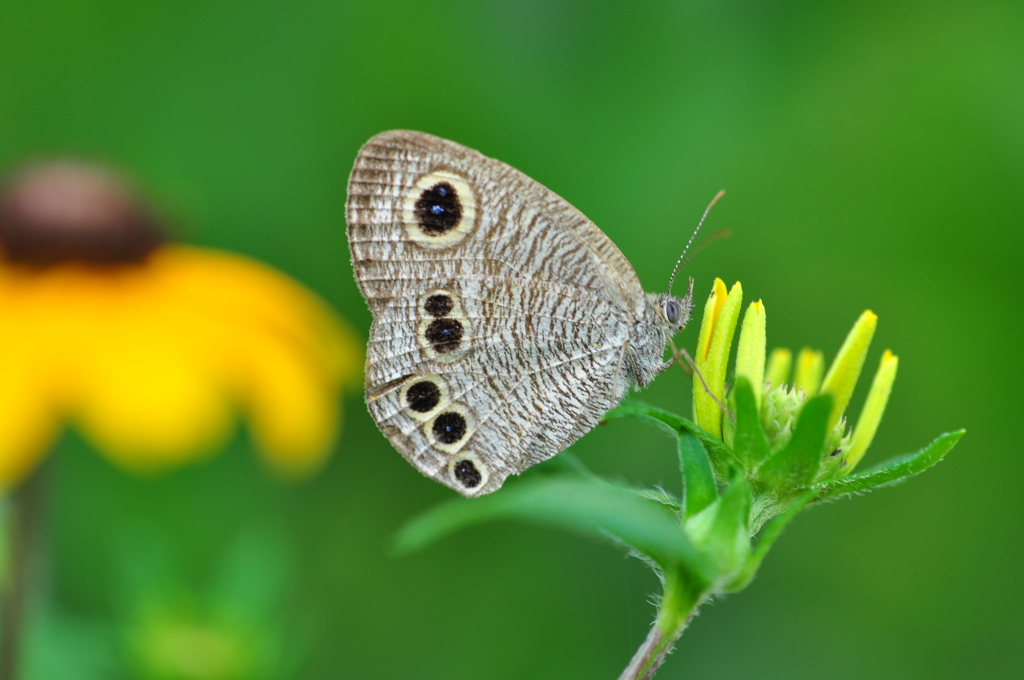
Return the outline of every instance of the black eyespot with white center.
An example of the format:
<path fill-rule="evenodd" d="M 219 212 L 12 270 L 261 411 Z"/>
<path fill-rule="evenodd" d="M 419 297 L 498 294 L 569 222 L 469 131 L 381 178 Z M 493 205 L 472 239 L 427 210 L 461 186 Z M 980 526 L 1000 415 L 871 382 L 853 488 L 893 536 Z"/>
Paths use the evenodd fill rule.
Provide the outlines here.
<path fill-rule="evenodd" d="M 666 301 L 664 309 L 665 315 L 669 323 L 676 324 L 680 321 L 681 315 L 681 307 L 678 301 L 670 299 Z"/>
<path fill-rule="evenodd" d="M 449 182 L 439 182 L 422 192 L 415 204 L 414 210 L 417 222 L 422 230 L 429 236 L 439 236 L 458 226 L 462 216 L 462 207 L 455 189 Z"/>
<path fill-rule="evenodd" d="M 454 307 L 454 302 L 450 295 L 442 294 L 435 294 L 429 296 L 424 303 L 424 309 L 427 313 L 436 318 L 446 317 L 450 314 Z"/>
<path fill-rule="evenodd" d="M 463 324 L 458 320 L 446 318 L 439 318 L 431 322 L 427 327 L 424 333 L 426 340 L 432 345 L 434 350 L 439 353 L 451 353 L 459 348 L 463 335 Z"/>
<path fill-rule="evenodd" d="M 453 476 L 465 487 L 471 489 L 476 487 L 482 482 L 482 475 L 472 460 L 464 459 L 455 464 L 453 468 Z"/>
<path fill-rule="evenodd" d="M 446 411 L 437 416 L 434 421 L 432 428 L 433 435 L 438 442 L 442 444 L 449 445 L 457 443 L 465 437 L 467 432 L 467 421 L 463 415 L 454 411 Z"/>
<path fill-rule="evenodd" d="M 406 402 L 409 408 L 419 413 L 426 413 L 436 408 L 441 398 L 441 389 L 436 383 L 430 380 L 425 380 L 412 384 L 406 391 L 405 396 Z"/>

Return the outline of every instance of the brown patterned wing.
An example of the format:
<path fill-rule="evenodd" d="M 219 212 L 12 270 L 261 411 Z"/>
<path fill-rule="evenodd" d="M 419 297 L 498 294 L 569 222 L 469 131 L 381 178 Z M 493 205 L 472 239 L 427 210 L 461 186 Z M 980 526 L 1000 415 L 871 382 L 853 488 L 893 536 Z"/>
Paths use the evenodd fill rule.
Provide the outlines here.
<path fill-rule="evenodd" d="M 629 262 L 599 229 L 563 199 L 511 167 L 455 143 L 417 132 L 394 131 L 375 136 L 360 151 L 349 181 L 347 211 L 349 242 L 356 278 L 374 316 L 367 353 L 366 396 L 371 415 L 399 451 L 422 472 L 470 497 L 499 489 L 505 478 L 558 453 L 592 428 L 626 388 L 617 368 L 630 328 L 644 306 L 643 291 Z"/>

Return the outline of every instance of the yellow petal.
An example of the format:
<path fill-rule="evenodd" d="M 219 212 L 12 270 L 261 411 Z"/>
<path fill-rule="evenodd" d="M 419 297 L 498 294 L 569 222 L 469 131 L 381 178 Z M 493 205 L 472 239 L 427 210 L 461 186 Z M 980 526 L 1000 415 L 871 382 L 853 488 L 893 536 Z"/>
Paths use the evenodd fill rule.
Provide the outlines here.
<path fill-rule="evenodd" d="M 737 281 L 726 297 L 724 304 L 719 307 L 716 299 L 709 299 L 708 306 L 714 306 L 715 321 L 706 351 L 702 353 L 698 344 L 698 358 L 695 363 L 712 394 L 708 393 L 695 375 L 694 383 L 694 402 L 695 418 L 698 425 L 721 440 L 722 436 L 721 420 L 723 412 L 719 402 L 724 403 L 724 387 L 731 346 L 742 303 L 742 286 Z M 716 288 L 712 298 L 721 297 L 718 285 L 720 280 L 716 280 Z"/>
<path fill-rule="evenodd" d="M 4 338 L 12 338 L 37 354 L 47 375 L 20 380 L 40 389 L 14 388 L 20 410 L 11 408 L 14 435 L 6 432 L 0 415 L 0 471 L 2 484 L 5 460 L 11 479 L 35 463 L 60 419 L 71 417 L 94 443 L 116 461 L 135 470 L 149 470 L 181 463 L 210 453 L 230 434 L 236 408 L 253 415 L 255 435 L 277 467 L 294 471 L 311 469 L 321 462 L 338 427 L 337 391 L 343 383 L 356 384 L 362 368 L 362 350 L 354 335 L 338 317 L 314 295 L 275 270 L 242 257 L 182 247 L 162 247 L 143 265 L 100 269 L 74 265 L 54 266 L 42 272 L 0 265 L 0 350 L 5 349 Z M 0 356 L 23 356 L 26 352 L 10 350 Z"/>
<path fill-rule="evenodd" d="M 852 471 L 862 458 L 871 443 L 876 432 L 887 404 L 896 375 L 898 366 L 898 358 L 887 349 L 883 354 L 878 370 L 875 375 L 863 409 L 854 431 L 854 443 L 847 456 L 847 474 Z"/>
<path fill-rule="evenodd" d="M 821 384 L 825 366 L 823 352 L 804 347 L 798 355 L 794 379 L 794 385 L 800 389 L 809 397 L 815 396 Z"/>
<path fill-rule="evenodd" d="M 831 431 L 846 409 L 863 366 L 869 346 L 877 325 L 877 316 L 867 309 L 857 320 L 845 340 L 827 373 L 820 389 L 820 393 L 833 395 L 833 403 L 825 431 Z"/>
<path fill-rule="evenodd" d="M 705 306 L 698 338 L 695 361 L 702 361 L 706 359 L 712 337 L 722 309 L 727 299 L 727 290 L 725 284 L 720 278 L 716 278 L 711 292 Z"/>
<path fill-rule="evenodd" d="M 53 441 L 57 428 L 57 416 L 46 386 L 29 366 L 25 356 L 12 355 L 0 336 L 0 424 L 0 490 L 7 490 L 21 482 L 34 468 Z M 0 331 L 6 330 L 0 324 Z"/>
<path fill-rule="evenodd" d="M 238 348 L 235 358 L 238 371 L 234 377 L 239 390 L 239 396 L 250 416 L 252 430 L 267 460 L 280 472 L 289 477 L 310 473 L 322 465 L 340 428 L 341 412 L 333 381 L 326 379 L 325 368 L 315 355 L 305 354 L 269 335 L 256 334 L 250 337 L 244 347 Z"/>
<path fill-rule="evenodd" d="M 744 316 L 740 331 L 736 363 L 736 376 L 747 378 L 753 390 L 757 407 L 759 412 L 762 397 L 765 372 L 766 344 L 766 314 L 763 302 L 759 300 L 750 304 Z"/>
<path fill-rule="evenodd" d="M 359 385 L 362 372 L 362 349 L 354 334 L 340 318 L 316 296 L 289 278 L 262 263 L 233 254 L 179 246 L 162 249 L 154 259 L 154 266 L 161 270 L 173 294 L 200 314 L 205 313 L 242 319 L 266 328 L 267 332 L 278 333 L 303 346 L 307 352 L 318 354 L 329 372 L 342 384 Z"/>
<path fill-rule="evenodd" d="M 90 359 L 93 372 L 83 383 L 76 415 L 84 433 L 106 454 L 116 462 L 135 471 L 148 472 L 187 462 L 209 454 L 229 436 L 233 418 L 227 396 L 198 359 L 195 352 L 180 345 L 180 338 L 161 338 L 154 332 L 156 328 L 143 326 L 132 332 L 120 327 L 118 335 L 104 338 L 108 347 L 94 346 Z"/>
<path fill-rule="evenodd" d="M 694 361 L 699 372 L 706 359 L 711 340 L 721 312 L 727 298 L 727 290 L 725 284 L 720 278 L 716 278 L 711 292 L 706 302 L 699 332 Z M 703 372 L 699 375 L 695 375 L 693 381 L 693 400 L 694 422 L 701 423 L 697 405 L 707 396 L 701 379 Z"/>
<path fill-rule="evenodd" d="M 775 348 L 771 352 L 768 359 L 765 377 L 765 381 L 769 383 L 773 386 L 777 386 L 788 382 L 792 364 L 792 354 L 790 350 L 785 348 Z"/>

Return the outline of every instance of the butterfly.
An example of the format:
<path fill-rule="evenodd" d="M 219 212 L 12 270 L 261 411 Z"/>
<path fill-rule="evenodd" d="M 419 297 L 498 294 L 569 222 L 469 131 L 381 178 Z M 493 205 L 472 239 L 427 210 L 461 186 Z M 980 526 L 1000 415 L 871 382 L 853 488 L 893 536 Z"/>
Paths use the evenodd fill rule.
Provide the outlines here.
<path fill-rule="evenodd" d="M 506 478 L 557 454 L 591 430 L 632 385 L 643 388 L 672 363 L 663 359 L 667 343 L 688 321 L 692 308 L 693 279 L 684 298 L 645 292 L 628 260 L 600 229 L 564 199 L 512 167 L 459 144 L 421 132 L 389 130 L 372 138 L 359 150 L 348 184 L 347 233 L 355 277 L 373 316 L 366 356 L 366 401 L 372 417 L 389 440 L 419 471 L 470 498 L 498 490 Z"/>

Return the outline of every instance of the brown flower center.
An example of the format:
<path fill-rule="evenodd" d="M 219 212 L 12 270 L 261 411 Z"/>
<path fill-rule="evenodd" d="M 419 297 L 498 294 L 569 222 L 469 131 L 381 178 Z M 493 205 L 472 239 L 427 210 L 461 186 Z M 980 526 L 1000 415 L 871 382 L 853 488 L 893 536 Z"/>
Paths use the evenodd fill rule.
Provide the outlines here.
<path fill-rule="evenodd" d="M 150 213 L 141 206 L 136 198 L 114 174 L 99 166 L 84 162 L 64 160 L 30 165 L 12 175 L 0 189 L 0 259 L 21 264 L 44 267 L 59 263 L 74 261 L 100 265 L 141 262 L 163 242 L 165 236 Z"/>

